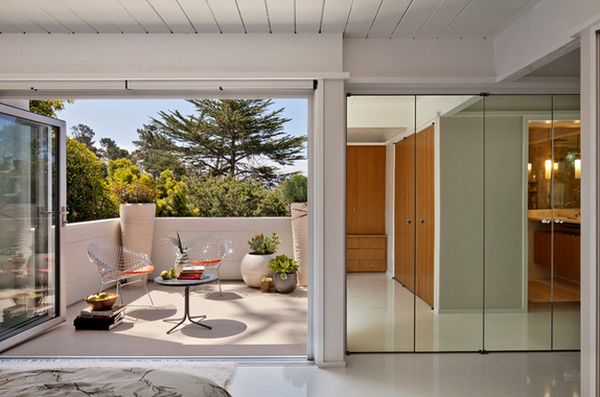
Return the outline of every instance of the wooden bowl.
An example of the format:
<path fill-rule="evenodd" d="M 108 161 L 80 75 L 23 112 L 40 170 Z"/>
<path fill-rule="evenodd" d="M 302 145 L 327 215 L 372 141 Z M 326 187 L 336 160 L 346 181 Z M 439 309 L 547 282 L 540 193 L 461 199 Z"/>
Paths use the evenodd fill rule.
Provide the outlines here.
<path fill-rule="evenodd" d="M 116 302 L 118 298 L 118 296 L 119 295 L 110 293 L 107 297 L 101 300 L 88 300 L 86 297 L 86 301 L 91 307 L 91 309 L 95 311 L 110 310 Z"/>

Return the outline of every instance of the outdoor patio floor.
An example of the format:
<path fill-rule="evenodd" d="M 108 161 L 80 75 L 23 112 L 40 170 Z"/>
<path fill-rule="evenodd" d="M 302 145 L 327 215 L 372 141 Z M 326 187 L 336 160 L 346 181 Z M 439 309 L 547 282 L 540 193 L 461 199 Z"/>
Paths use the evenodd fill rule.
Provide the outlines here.
<path fill-rule="evenodd" d="M 166 287 L 148 283 L 156 307 L 141 307 L 150 304 L 142 286 L 131 286 L 123 288 L 123 295 L 128 306 L 124 323 L 110 331 L 76 331 L 72 321 L 87 304 L 83 301 L 68 307 L 66 321 L 48 332 L 2 353 L 3 356 L 203 356 L 262 356 L 267 355 L 290 356 L 306 356 L 307 318 L 307 305 L 306 290 L 299 287 L 293 294 L 262 293 L 239 282 L 223 282 L 223 294 L 219 295 L 216 284 L 197 287 L 190 292 L 190 315 L 208 315 L 203 322 L 213 328 L 209 330 L 194 324 L 187 323 L 170 335 L 165 334 L 174 325 L 162 320 L 182 317 L 184 307 L 183 288 Z"/>

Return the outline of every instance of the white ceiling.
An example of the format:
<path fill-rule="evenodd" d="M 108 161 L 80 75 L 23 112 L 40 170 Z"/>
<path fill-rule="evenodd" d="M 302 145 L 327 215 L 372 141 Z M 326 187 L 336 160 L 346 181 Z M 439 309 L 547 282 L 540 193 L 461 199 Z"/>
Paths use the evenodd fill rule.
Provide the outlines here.
<path fill-rule="evenodd" d="M 539 0 L 0 0 L 0 33 L 344 33 L 346 37 L 367 38 L 491 38 L 516 18 L 519 14 Z"/>

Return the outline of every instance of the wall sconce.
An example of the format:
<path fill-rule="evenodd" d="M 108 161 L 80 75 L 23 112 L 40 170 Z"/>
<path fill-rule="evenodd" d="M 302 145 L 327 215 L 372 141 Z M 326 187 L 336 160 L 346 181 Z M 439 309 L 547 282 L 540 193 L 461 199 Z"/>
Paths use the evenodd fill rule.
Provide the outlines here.
<path fill-rule="evenodd" d="M 529 175 L 531 175 L 532 169 L 532 163 L 529 162 L 527 165 L 528 176 Z"/>
<path fill-rule="evenodd" d="M 576 158 L 574 161 L 575 178 L 578 179 L 582 178 L 581 177 L 581 160 L 580 158 Z"/>
<path fill-rule="evenodd" d="M 552 175 L 552 172 L 553 164 L 551 159 L 547 159 L 544 164 L 545 172 L 545 178 L 546 180 L 550 180 Z"/>

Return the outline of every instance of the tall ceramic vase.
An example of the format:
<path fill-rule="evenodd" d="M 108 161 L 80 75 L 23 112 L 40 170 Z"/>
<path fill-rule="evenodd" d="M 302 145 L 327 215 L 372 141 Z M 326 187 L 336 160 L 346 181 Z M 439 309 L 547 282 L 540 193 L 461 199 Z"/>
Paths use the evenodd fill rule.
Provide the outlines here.
<path fill-rule="evenodd" d="M 294 253 L 294 259 L 299 263 L 298 279 L 298 283 L 303 286 L 307 286 L 309 278 L 308 269 L 308 254 L 307 250 L 308 238 L 308 203 L 291 203 L 292 234 Z"/>
<path fill-rule="evenodd" d="M 126 248 L 136 251 L 145 253 L 151 256 L 152 252 L 153 239 L 155 215 L 156 208 L 154 203 L 143 203 L 141 204 L 121 204 L 120 209 L 120 225 L 121 229 L 122 245 Z"/>

